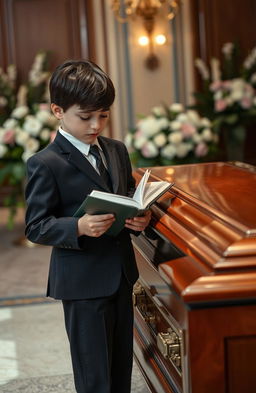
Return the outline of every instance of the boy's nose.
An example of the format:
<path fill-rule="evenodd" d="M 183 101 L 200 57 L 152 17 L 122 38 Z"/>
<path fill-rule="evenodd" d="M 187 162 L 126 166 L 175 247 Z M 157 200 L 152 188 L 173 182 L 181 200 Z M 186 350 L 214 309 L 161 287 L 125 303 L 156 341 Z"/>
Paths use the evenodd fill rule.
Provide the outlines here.
<path fill-rule="evenodd" d="M 99 127 L 100 123 L 98 119 L 93 119 L 91 122 L 91 128 L 95 129 L 96 131 Z"/>

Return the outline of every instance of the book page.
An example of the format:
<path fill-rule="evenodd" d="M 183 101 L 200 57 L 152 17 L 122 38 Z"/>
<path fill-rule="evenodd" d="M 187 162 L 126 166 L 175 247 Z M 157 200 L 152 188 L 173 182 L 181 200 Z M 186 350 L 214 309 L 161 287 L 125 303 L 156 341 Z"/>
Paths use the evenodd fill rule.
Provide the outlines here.
<path fill-rule="evenodd" d="M 95 198 L 112 202 L 120 204 L 129 206 L 133 206 L 137 208 L 140 208 L 137 201 L 136 201 L 132 198 L 129 197 L 116 194 L 109 193 L 96 190 L 93 190 L 90 195 L 90 196 Z"/>
<path fill-rule="evenodd" d="M 145 194 L 143 203 L 143 207 L 144 209 L 146 208 L 162 195 L 165 191 L 169 189 L 173 184 L 170 183 L 165 181 L 157 181 L 153 182 L 148 182 L 145 187 Z"/>
<path fill-rule="evenodd" d="M 140 206 L 143 207 L 143 201 L 145 193 L 145 188 L 148 181 L 148 179 L 150 175 L 150 171 L 148 170 L 147 169 L 140 181 L 137 187 L 133 197 L 133 200 L 137 201 Z"/>

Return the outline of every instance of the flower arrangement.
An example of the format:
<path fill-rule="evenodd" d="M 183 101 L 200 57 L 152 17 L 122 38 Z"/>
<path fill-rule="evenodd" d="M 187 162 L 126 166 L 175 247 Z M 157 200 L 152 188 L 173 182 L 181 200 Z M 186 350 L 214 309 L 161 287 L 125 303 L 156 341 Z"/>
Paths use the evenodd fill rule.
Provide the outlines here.
<path fill-rule="evenodd" d="M 40 52 L 36 56 L 28 77 L 28 82 L 16 88 L 16 67 L 12 65 L 8 67 L 6 73 L 0 69 L 0 185 L 5 187 L 9 190 L 8 194 L 4 200 L 4 205 L 9 207 L 10 211 L 8 225 L 9 228 L 13 228 L 14 218 L 18 206 L 22 205 L 23 201 L 23 188 L 25 176 L 25 163 L 28 158 L 36 152 L 40 150 L 48 144 L 52 138 L 57 124 L 55 117 L 51 114 L 49 106 L 47 92 L 49 73 L 47 70 L 47 52 Z"/>
<path fill-rule="evenodd" d="M 131 159 L 133 165 L 139 167 L 148 166 L 181 164 L 198 162 L 206 160 L 214 151 L 216 147 L 217 137 L 211 130 L 211 123 L 209 119 L 205 117 L 201 117 L 195 110 L 185 110 L 181 103 L 173 103 L 170 107 L 162 106 L 153 108 L 152 112 L 149 116 L 141 118 L 134 129 L 129 132 L 126 136 L 125 142 L 129 150 Z"/>
<path fill-rule="evenodd" d="M 234 158 L 242 159 L 243 148 L 242 148 L 246 135 L 246 126 L 256 120 L 256 48 L 255 46 L 239 67 L 238 57 L 238 47 L 233 43 L 229 42 L 224 44 L 222 48 L 223 59 L 222 66 L 218 59 L 212 57 L 210 67 L 200 59 L 196 59 L 196 64 L 203 82 L 202 91 L 195 93 L 197 104 L 195 107 L 204 116 L 209 117 L 212 121 L 214 130 L 220 134 L 225 133 L 227 147 L 233 155 L 238 155 Z"/>

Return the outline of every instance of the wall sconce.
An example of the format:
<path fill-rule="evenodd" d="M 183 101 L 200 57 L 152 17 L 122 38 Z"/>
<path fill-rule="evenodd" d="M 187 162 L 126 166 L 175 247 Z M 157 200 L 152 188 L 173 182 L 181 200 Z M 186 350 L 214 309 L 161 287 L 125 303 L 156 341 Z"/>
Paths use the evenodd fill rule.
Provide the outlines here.
<path fill-rule="evenodd" d="M 155 19 L 158 14 L 160 9 L 165 5 L 169 6 L 169 11 L 166 15 L 167 19 L 172 20 L 176 15 L 181 4 L 181 0 L 116 0 L 111 0 L 111 7 L 118 21 L 122 23 L 132 20 L 135 16 L 139 16 L 143 19 L 143 23 L 146 31 L 148 40 L 144 37 L 140 37 L 140 45 L 144 46 L 149 45 L 149 53 L 145 61 L 145 64 L 148 69 L 154 70 L 159 67 L 159 61 L 158 57 L 154 53 L 154 39 L 153 34 L 155 23 Z M 166 42 L 166 38 L 159 34 L 158 40 L 155 41 L 158 45 L 162 45 Z"/>

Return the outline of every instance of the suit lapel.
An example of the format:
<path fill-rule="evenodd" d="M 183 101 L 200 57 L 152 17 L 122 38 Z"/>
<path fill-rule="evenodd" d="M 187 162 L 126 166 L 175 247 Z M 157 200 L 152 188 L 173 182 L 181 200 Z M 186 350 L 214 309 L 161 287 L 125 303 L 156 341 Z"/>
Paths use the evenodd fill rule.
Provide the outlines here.
<path fill-rule="evenodd" d="M 119 185 L 119 179 L 118 162 L 116 152 L 111 142 L 112 141 L 105 138 L 99 136 L 98 141 L 104 153 L 106 160 L 112 183 L 113 191 L 115 193 L 117 192 Z"/>
<path fill-rule="evenodd" d="M 100 187 L 105 191 L 109 191 L 107 186 L 104 182 L 100 176 L 90 163 L 77 148 L 72 145 L 69 141 L 58 132 L 56 137 L 54 141 L 61 149 L 62 154 L 67 156 L 67 160 L 73 165 L 75 166 L 90 179 L 92 183 L 96 184 Z M 105 150 L 104 153 L 105 155 Z"/>

